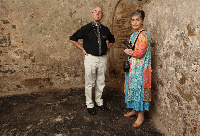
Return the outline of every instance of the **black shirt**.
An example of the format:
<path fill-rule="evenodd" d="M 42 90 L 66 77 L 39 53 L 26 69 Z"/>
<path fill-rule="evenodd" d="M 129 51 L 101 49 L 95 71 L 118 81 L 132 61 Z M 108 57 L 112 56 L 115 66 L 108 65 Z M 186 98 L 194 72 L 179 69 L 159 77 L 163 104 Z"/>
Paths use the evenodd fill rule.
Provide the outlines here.
<path fill-rule="evenodd" d="M 83 39 L 83 47 L 86 52 L 87 53 L 96 56 L 101 56 L 106 54 L 107 50 L 107 45 L 106 41 L 108 40 L 110 43 L 114 43 L 115 42 L 115 38 L 114 37 L 111 33 L 108 27 L 105 26 L 101 24 L 98 27 L 94 22 L 88 23 L 90 24 L 85 25 L 78 30 L 71 36 L 70 35 L 70 40 L 76 41 L 77 43 L 78 39 Z"/>

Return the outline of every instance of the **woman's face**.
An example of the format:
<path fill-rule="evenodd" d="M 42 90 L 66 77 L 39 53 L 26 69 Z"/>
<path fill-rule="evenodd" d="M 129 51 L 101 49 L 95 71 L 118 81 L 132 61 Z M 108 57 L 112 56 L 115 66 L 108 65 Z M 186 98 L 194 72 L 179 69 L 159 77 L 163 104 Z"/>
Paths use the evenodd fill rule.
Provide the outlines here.
<path fill-rule="evenodd" d="M 144 19 L 143 21 L 139 15 L 134 15 L 136 16 L 132 16 L 131 23 L 133 29 L 137 31 L 140 31 L 143 27 Z"/>

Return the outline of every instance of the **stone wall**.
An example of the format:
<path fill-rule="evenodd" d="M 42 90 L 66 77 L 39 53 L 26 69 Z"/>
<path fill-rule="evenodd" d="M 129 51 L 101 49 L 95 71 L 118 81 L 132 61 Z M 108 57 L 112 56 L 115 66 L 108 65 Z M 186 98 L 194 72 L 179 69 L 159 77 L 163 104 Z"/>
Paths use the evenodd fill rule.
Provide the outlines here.
<path fill-rule="evenodd" d="M 198 0 L 171 0 L 167 1 L 163 0 L 152 0 L 143 7 L 146 12 L 146 26 L 145 26 L 151 35 L 152 41 L 151 48 L 152 46 L 152 58 L 153 78 L 153 82 L 152 86 L 153 90 L 153 103 L 151 110 L 160 120 L 160 121 L 169 132 L 172 135 L 184 135 L 196 136 L 200 134 L 200 75 L 200 56 L 199 58 L 200 50 L 200 5 Z"/>
<path fill-rule="evenodd" d="M 132 11 L 136 9 L 142 9 L 146 12 L 145 25 L 145 29 L 150 33 L 152 42 L 151 45 L 152 55 L 153 81 L 152 85 L 153 99 L 151 107 L 151 115 L 157 117 L 162 125 L 166 128 L 171 135 L 198 135 L 200 132 L 199 128 L 200 116 L 200 84 L 199 80 L 200 50 L 200 31 L 199 27 L 200 17 L 198 0 L 171 0 L 167 1 L 161 0 L 87 0 L 80 1 L 76 0 L 0 0 L 0 94 L 14 94 L 24 92 L 31 92 L 37 90 L 41 91 L 58 88 L 61 89 L 66 89 L 70 87 L 83 87 L 84 83 L 84 72 L 82 52 L 69 42 L 69 36 L 83 25 L 93 21 L 90 15 L 93 8 L 98 5 L 103 7 L 105 16 L 102 23 L 109 27 L 116 37 L 116 43 L 109 53 L 107 81 L 116 78 L 120 80 L 124 77 L 122 69 L 122 63 L 126 57 L 123 53 L 124 48 L 121 41 L 129 38 L 132 32 L 129 20 Z"/>
<path fill-rule="evenodd" d="M 72 0 L 38 0 L 34 1 L 30 0 L 1 0 L 0 3 L 0 73 L 0 92 L 5 94 L 8 93 L 16 93 L 26 91 L 31 92 L 31 91 L 57 88 L 61 88 L 65 89 L 71 87 L 79 87 L 84 85 L 84 72 L 82 52 L 69 42 L 69 36 L 83 25 L 92 21 L 91 12 L 95 6 L 102 6 L 104 9 L 105 17 L 101 22 L 111 28 L 112 22 L 112 15 L 117 1 L 115 0 L 104 0 L 100 1 L 86 0 L 82 1 Z"/>

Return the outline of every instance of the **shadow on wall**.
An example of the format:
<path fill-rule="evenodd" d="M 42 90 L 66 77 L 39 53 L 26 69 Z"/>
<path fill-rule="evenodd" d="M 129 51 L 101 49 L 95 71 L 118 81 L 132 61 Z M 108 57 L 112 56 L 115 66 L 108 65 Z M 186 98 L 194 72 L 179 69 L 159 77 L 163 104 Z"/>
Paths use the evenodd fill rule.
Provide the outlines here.
<path fill-rule="evenodd" d="M 156 50 L 153 50 L 152 48 L 156 47 L 156 45 L 155 41 L 151 41 L 151 55 L 152 69 L 152 96 L 151 107 L 151 111 L 155 111 L 153 110 L 157 107 L 155 107 L 155 103 L 158 99 L 158 89 L 157 85 L 159 84 L 159 85 L 163 86 L 163 84 L 161 80 L 156 80 L 156 78 L 158 78 L 157 74 L 158 76 L 156 69 L 155 71 L 157 64 L 156 66 L 157 61 L 156 58 L 157 58 L 156 54 Z M 161 81 L 159 83 L 155 82 L 157 81 Z"/>

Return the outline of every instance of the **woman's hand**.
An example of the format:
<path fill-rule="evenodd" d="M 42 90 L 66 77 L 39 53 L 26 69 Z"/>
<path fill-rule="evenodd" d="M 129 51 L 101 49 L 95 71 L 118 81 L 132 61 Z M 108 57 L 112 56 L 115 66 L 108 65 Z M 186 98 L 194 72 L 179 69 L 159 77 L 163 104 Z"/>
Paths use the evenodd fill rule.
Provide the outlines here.
<path fill-rule="evenodd" d="M 125 53 L 128 55 L 132 56 L 133 54 L 133 50 L 131 49 L 125 49 L 124 52 Z"/>

